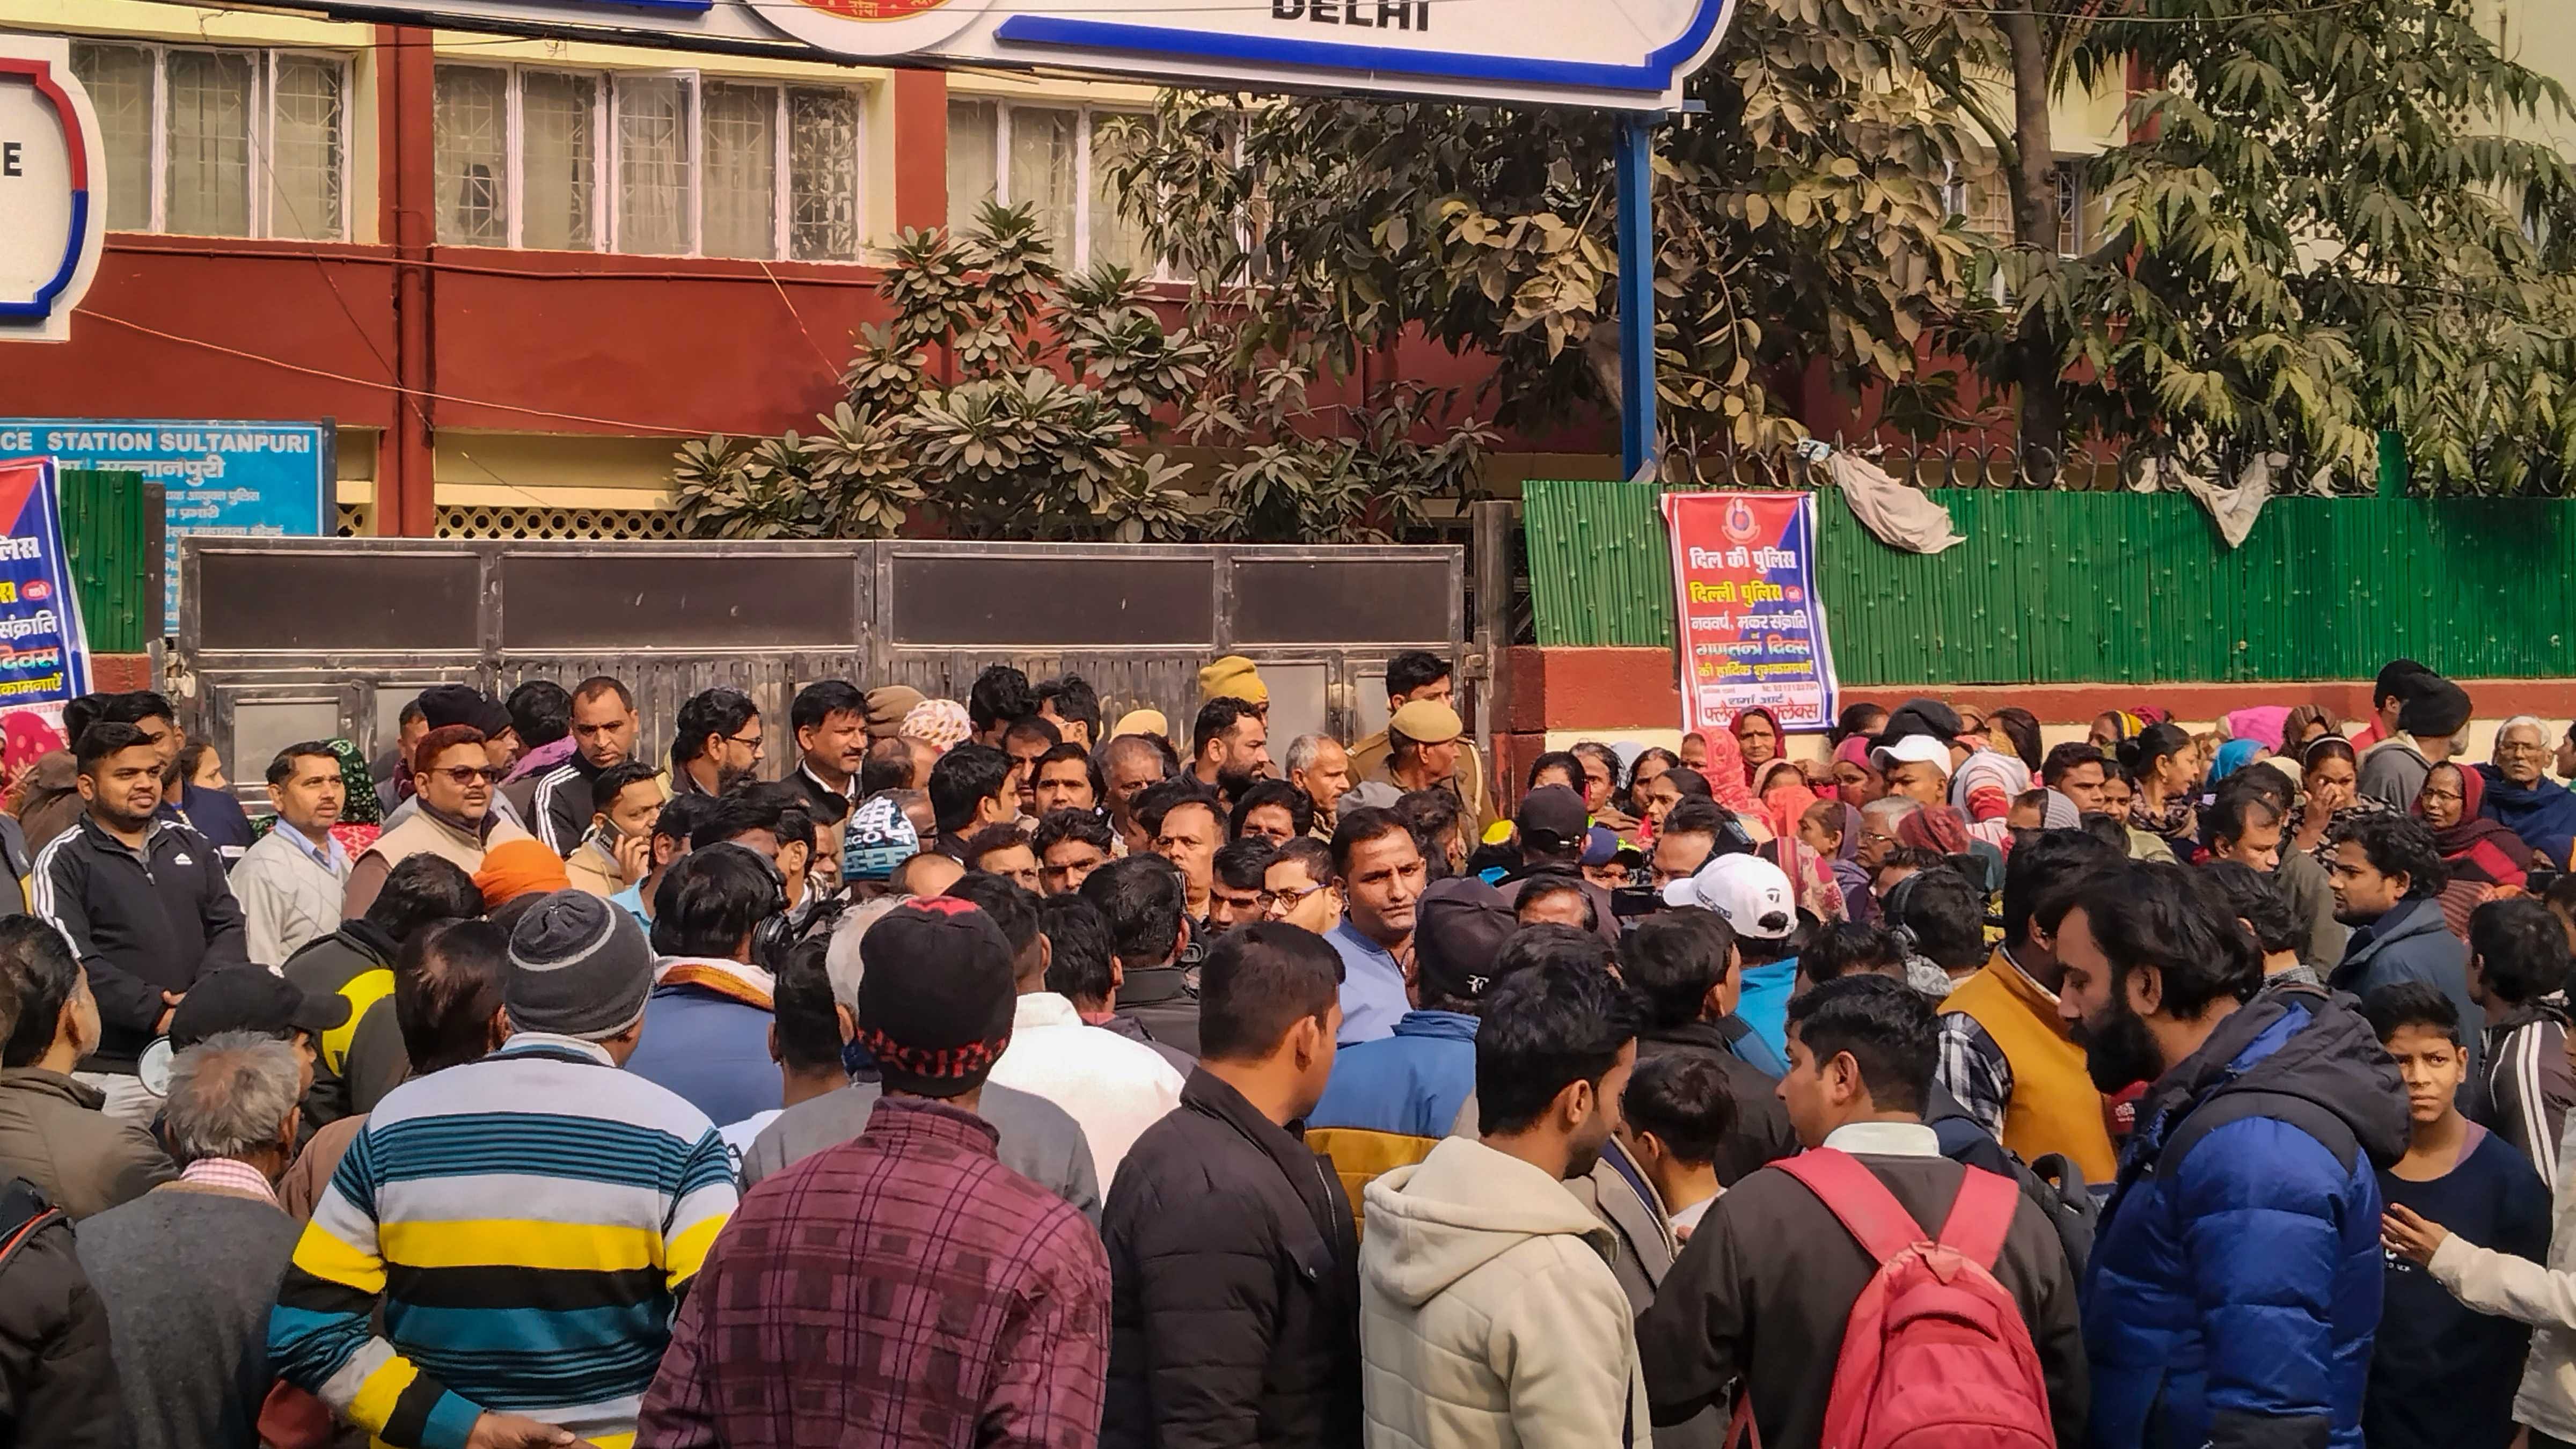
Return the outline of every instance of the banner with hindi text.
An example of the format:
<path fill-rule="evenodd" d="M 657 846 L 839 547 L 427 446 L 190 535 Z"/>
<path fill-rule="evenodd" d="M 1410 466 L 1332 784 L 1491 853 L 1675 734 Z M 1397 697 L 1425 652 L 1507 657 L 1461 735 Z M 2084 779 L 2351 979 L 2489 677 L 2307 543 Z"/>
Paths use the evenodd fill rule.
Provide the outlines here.
<path fill-rule="evenodd" d="M 49 458 L 0 459 L 0 712 L 37 708 L 58 724 L 61 704 L 89 690 L 88 654 L 78 601 L 64 544 L 55 463 Z"/>
<path fill-rule="evenodd" d="M 1685 730 L 1725 728 L 1741 710 L 1759 705 L 1772 711 L 1785 731 L 1822 731 L 1834 722 L 1837 700 L 1825 611 L 1814 587 L 1817 522 L 1814 494 L 1715 492 L 1666 494 L 1662 502 L 1671 548 Z"/>

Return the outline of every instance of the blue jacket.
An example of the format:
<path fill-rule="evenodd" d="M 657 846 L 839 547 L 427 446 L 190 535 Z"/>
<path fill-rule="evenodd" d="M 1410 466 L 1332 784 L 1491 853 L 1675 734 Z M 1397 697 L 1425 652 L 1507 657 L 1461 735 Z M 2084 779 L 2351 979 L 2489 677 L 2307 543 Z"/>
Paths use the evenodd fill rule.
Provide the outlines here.
<path fill-rule="evenodd" d="M 783 1106 L 783 1081 L 768 1047 L 774 1013 L 694 984 L 671 984 L 656 987 L 648 998 L 641 1038 L 625 1069 L 681 1096 L 721 1128 Z"/>
<path fill-rule="evenodd" d="M 2467 1057 L 2469 1094 L 2462 1098 L 2463 1110 L 2477 1116 L 2484 1094 L 2474 1085 L 2483 1081 L 2483 1010 L 2468 994 L 2465 979 L 2467 945 L 2448 929 L 2437 898 L 2421 897 L 2404 901 L 2370 924 L 2354 930 L 2348 938 L 2345 955 L 2326 983 L 2334 990 L 2361 997 L 2382 986 L 2409 981 L 2427 983 L 2443 993 L 2459 1012 L 2461 1036 Z"/>
<path fill-rule="evenodd" d="M 1329 1157 L 1357 1213 L 1367 1183 L 1386 1170 L 1418 1163 L 1448 1134 L 1474 1090 L 1476 1017 L 1460 1013 L 1416 1010 L 1402 1015 L 1388 1037 L 1339 1047 L 1325 1093 L 1305 1120 L 1306 1144 Z"/>
<path fill-rule="evenodd" d="M 2201 1049 L 2159 1078 L 2138 1105 L 2137 1122 L 2087 1268 L 2080 1306 L 2092 1381 L 2092 1449 L 2316 1449 L 2361 1449 L 2361 1412 L 2382 1296 L 2381 1205 L 2374 1169 L 2400 1158 L 2409 1140 L 2406 1101 L 2395 1070 L 2367 1023 L 2347 1000 L 2299 989 L 2263 993 L 2222 1021 Z M 2301 1099 L 2344 1123 L 2353 1138 L 2349 1167 L 2314 1134 L 2279 1115 L 2257 1114 L 2223 1122 L 2171 1163 L 2159 1160 L 2187 1116 L 2232 1094 L 2257 1091 Z"/>

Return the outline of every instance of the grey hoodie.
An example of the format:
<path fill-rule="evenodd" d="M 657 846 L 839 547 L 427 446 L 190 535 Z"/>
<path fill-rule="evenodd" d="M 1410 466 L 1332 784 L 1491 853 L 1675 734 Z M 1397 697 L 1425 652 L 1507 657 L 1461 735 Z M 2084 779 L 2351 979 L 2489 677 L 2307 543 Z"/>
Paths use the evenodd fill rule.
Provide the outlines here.
<path fill-rule="evenodd" d="M 1367 1449 L 1591 1449 L 1648 1443 L 1649 1421 L 1629 1302 L 1611 1268 L 1615 1235 L 1543 1170 L 1466 1137 L 1444 1138 L 1420 1164 L 1384 1173 L 1367 1186 L 1360 1265 Z"/>

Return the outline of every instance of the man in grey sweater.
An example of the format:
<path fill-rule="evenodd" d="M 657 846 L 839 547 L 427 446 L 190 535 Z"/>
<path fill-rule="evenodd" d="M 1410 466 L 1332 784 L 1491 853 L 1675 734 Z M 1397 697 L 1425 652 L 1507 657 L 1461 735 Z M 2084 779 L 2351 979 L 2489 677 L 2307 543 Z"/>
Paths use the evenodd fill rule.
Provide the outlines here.
<path fill-rule="evenodd" d="M 178 1179 L 80 1224 L 77 1250 L 95 1291 L 106 1305 L 122 1406 L 136 1449 L 257 1449 L 257 1414 L 272 1382 L 267 1353 L 267 1322 L 300 1230 L 277 1203 L 273 1187 L 295 1152 L 301 1067 L 295 1048 L 285 1041 L 228 1031 L 180 1053 L 173 1063 L 163 1121 L 169 1148 L 184 1166 Z"/>

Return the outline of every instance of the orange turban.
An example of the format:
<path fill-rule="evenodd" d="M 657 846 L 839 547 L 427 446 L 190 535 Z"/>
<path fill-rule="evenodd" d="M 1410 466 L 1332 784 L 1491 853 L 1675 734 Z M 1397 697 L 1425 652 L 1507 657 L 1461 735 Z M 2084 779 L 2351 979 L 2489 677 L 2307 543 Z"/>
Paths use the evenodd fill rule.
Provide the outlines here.
<path fill-rule="evenodd" d="M 487 912 L 516 897 L 533 892 L 550 893 L 571 887 L 562 860 L 535 839 L 513 839 L 489 850 L 472 878 L 483 897 Z"/>

